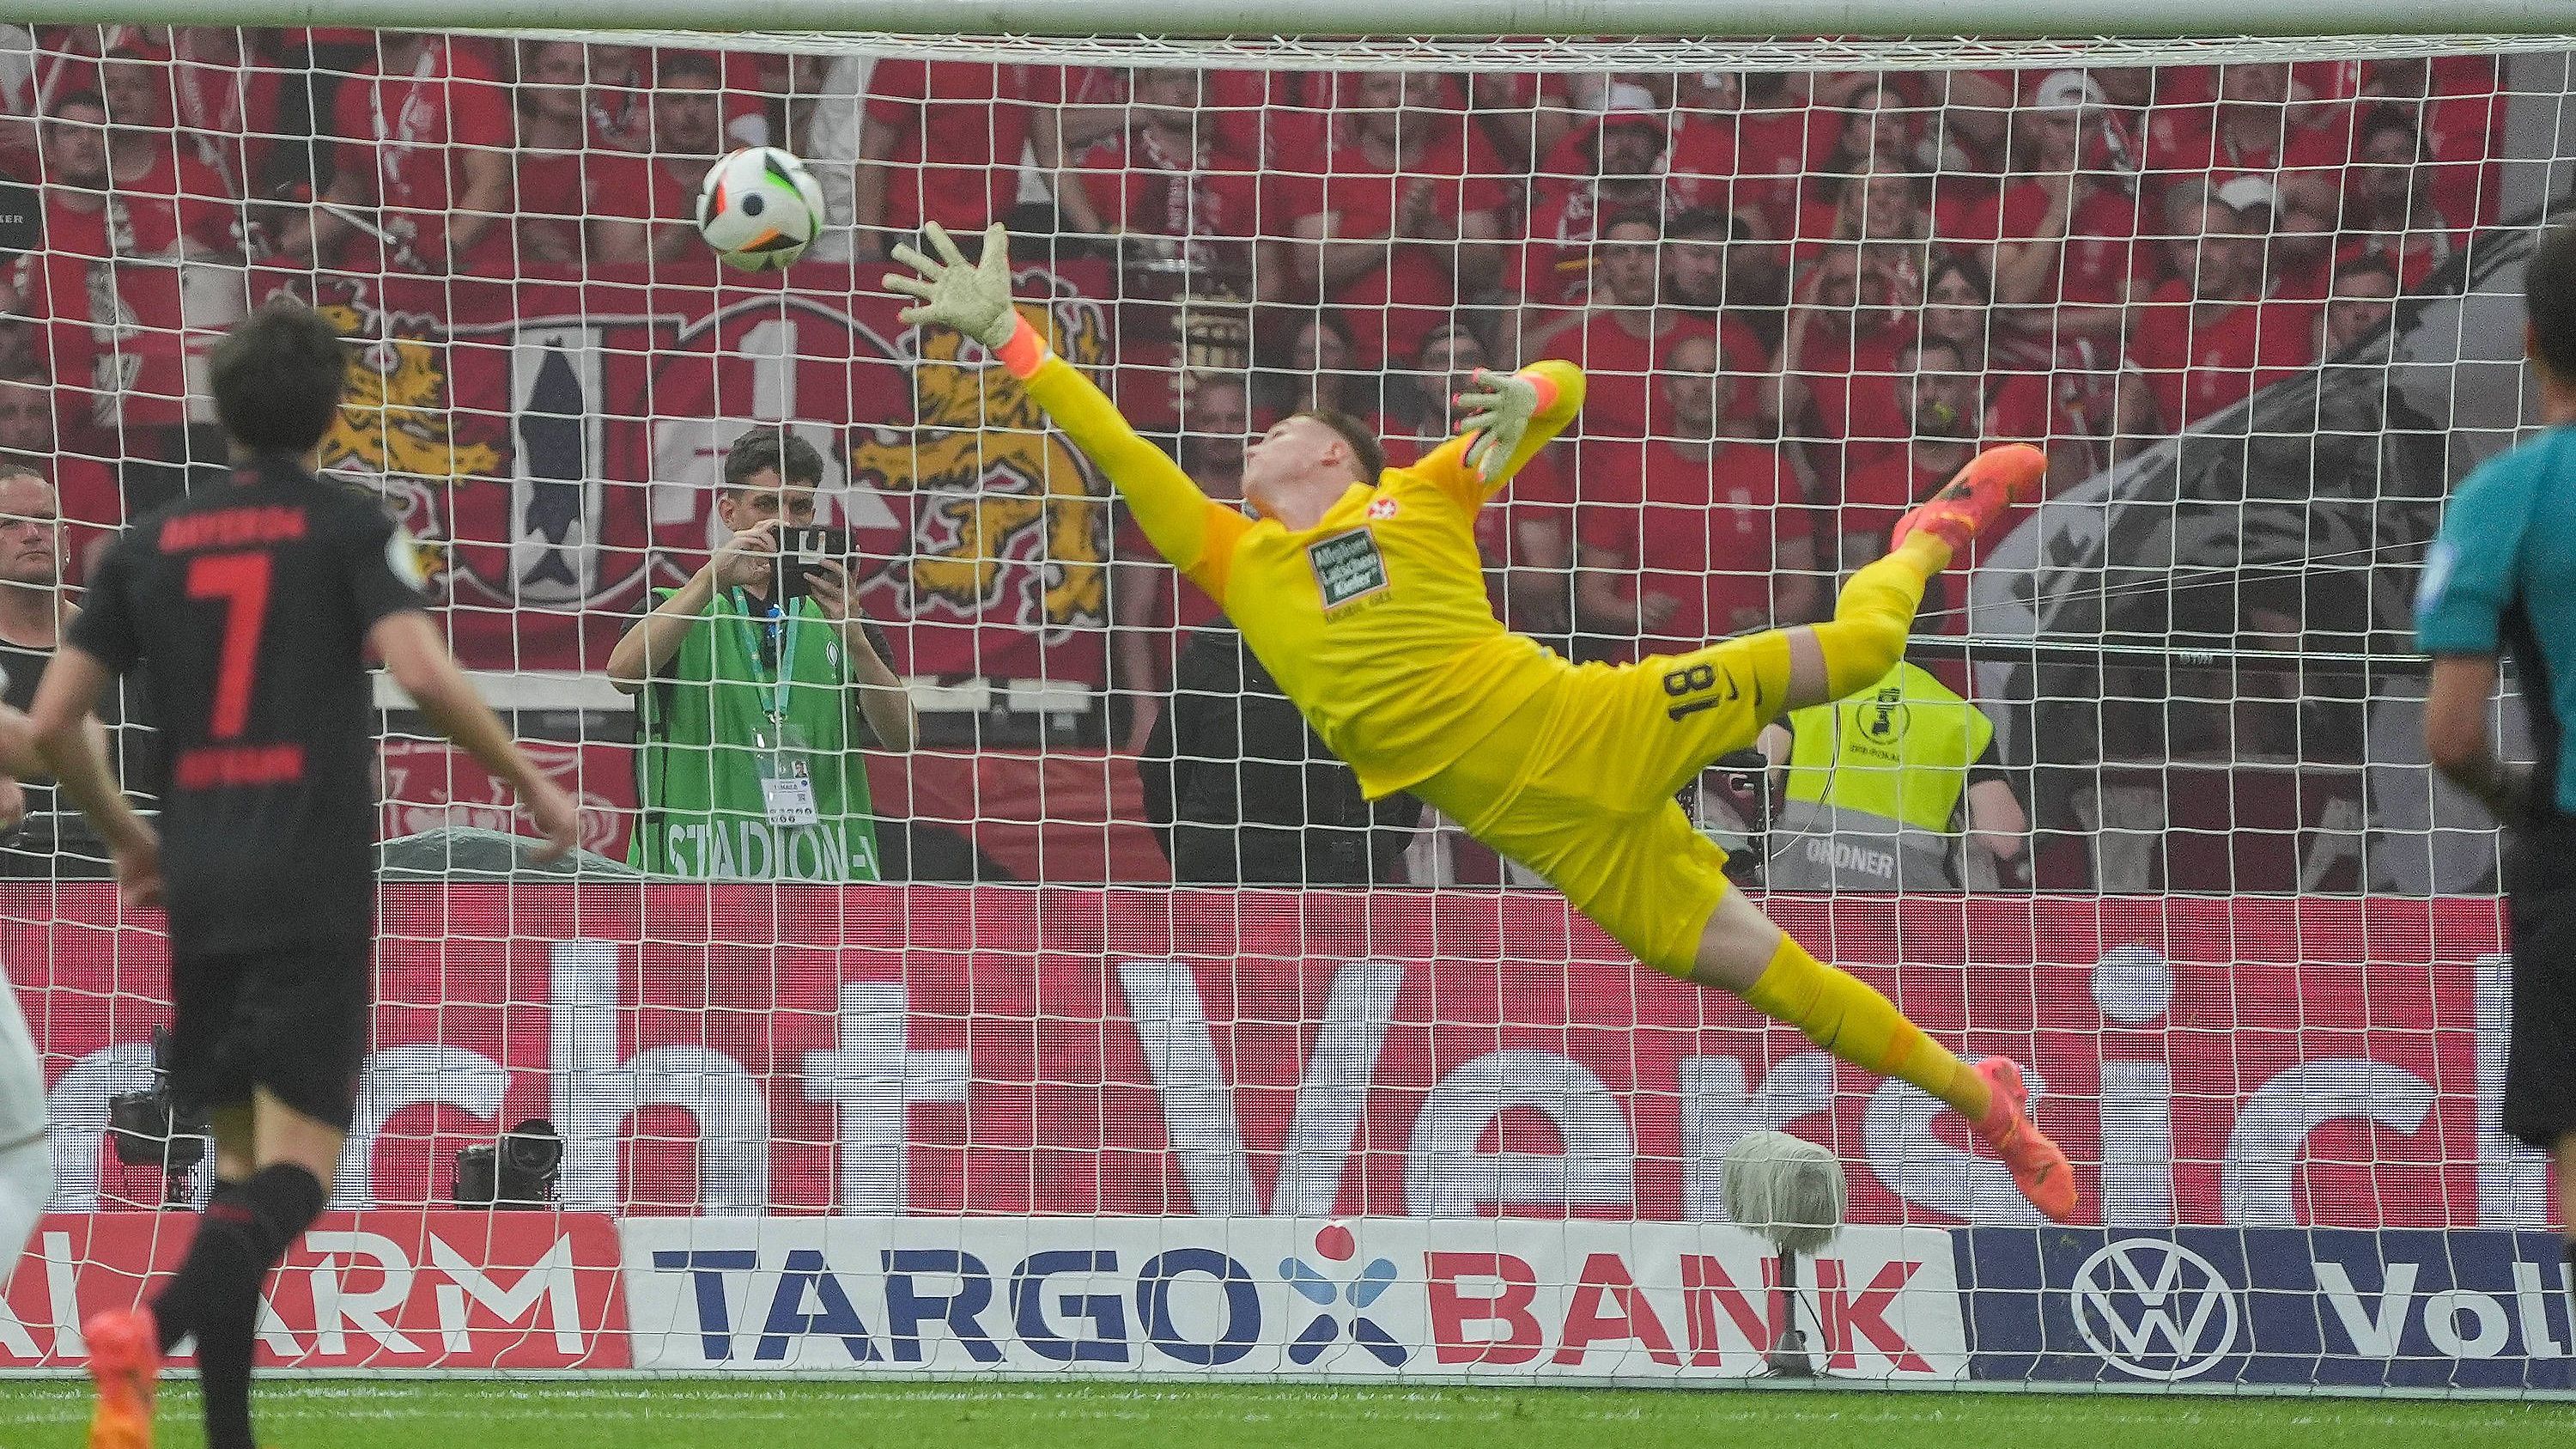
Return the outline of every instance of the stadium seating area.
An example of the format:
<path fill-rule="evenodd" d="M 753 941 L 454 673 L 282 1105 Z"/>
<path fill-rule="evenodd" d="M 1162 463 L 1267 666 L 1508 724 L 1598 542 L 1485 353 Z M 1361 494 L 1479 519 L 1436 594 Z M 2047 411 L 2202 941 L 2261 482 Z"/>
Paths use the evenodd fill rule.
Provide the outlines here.
<path fill-rule="evenodd" d="M 2422 287 L 2496 215 L 2504 108 L 2495 63 L 2479 58 L 2023 73 L 1579 75 L 1123 71 L 307 31 L 0 27 L 0 208 L 31 223 L 0 237 L 0 449 L 49 473 L 82 548 L 219 457 L 187 379 L 205 340 L 266 287 L 344 299 L 382 371 L 380 438 L 354 424 L 343 465 L 379 474 L 450 553 L 459 646 L 483 668 L 588 673 L 647 585 L 693 566 L 709 541 L 705 498 L 711 420 L 791 419 L 830 441 L 841 516 L 880 542 L 869 603 L 918 677 L 1042 680 L 1127 699 L 1166 687 L 1172 634 L 1210 618 L 1094 497 L 1042 483 L 1026 516 L 962 521 L 933 457 L 943 428 L 1009 426 L 991 398 L 940 399 L 886 338 L 893 303 L 874 284 L 884 248 L 932 218 L 963 234 L 1002 218 L 1101 331 L 1083 357 L 1115 369 L 1122 402 L 1221 490 L 1244 433 L 1295 407 L 1334 406 L 1371 424 L 1399 462 L 1449 430 L 1448 398 L 1476 365 L 1562 355 L 1594 378 L 1581 428 L 1491 512 L 1487 542 L 1496 606 L 1510 623 L 1581 657 L 1622 659 L 1818 613 L 1899 512 L 1982 441 L 2040 442 L 2062 491 L 2391 326 L 2393 297 Z M 831 202 L 830 232 L 783 286 L 837 319 L 829 336 L 747 328 L 688 224 L 699 174 L 720 151 L 767 142 L 807 157 Z M 515 356 L 534 356 L 529 318 L 579 318 L 608 360 L 510 368 L 480 399 L 464 350 L 515 330 Z M 2283 703 L 2241 683 L 2224 688 L 2214 751 L 2256 754 Z M 2249 591 L 2223 632 L 2293 641 L 2316 620 Z M 942 582 L 943 549 L 995 567 L 1057 566 L 1029 590 Z M 692 318 L 632 344 L 600 329 L 641 316 Z M 1133 716 L 1122 702 L 1085 727 L 1114 747 Z M 2199 750 L 2180 726 L 2154 730 L 2163 760 Z M 744 292 L 771 319 L 788 316 L 776 287 Z M 1965 600 L 1947 598 L 1936 626 L 1965 631 Z M 755 359 L 737 384 L 707 349 Z"/>

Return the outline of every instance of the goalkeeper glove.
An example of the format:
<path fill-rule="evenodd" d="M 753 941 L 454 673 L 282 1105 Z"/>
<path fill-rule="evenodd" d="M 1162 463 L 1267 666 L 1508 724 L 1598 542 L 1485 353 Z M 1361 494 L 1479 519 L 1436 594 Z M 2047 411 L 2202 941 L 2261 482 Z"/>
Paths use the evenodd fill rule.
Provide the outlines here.
<path fill-rule="evenodd" d="M 885 288 L 920 300 L 920 305 L 901 310 L 898 319 L 910 325 L 933 324 L 951 327 L 998 352 L 1020 325 L 1011 300 L 1012 281 L 1006 228 L 997 222 L 988 229 L 980 261 L 970 265 L 943 228 L 933 221 L 924 226 L 924 237 L 941 258 L 935 261 L 908 245 L 898 245 L 890 252 L 893 260 L 916 271 L 918 276 L 890 273 L 882 278 Z"/>
<path fill-rule="evenodd" d="M 1516 454 L 1529 424 L 1541 405 L 1538 388 L 1532 381 L 1516 374 L 1499 374 L 1480 367 L 1472 377 L 1483 390 L 1461 393 L 1457 400 L 1463 409 L 1462 428 L 1479 434 L 1463 458 L 1482 477 L 1489 477 Z"/>

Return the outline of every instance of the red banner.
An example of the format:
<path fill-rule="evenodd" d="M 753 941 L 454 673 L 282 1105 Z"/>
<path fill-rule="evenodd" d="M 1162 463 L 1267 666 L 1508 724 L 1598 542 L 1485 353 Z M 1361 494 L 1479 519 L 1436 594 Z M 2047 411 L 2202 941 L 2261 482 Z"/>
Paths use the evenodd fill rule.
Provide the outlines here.
<path fill-rule="evenodd" d="M 864 610 L 889 628 L 899 670 L 926 675 L 1044 678 L 1098 685 L 1104 680 L 1109 512 L 1106 487 L 980 351 L 949 332 L 917 338 L 893 315 L 904 300 L 876 290 L 874 272 L 808 261 L 793 283 L 723 274 L 707 265 L 593 269 L 588 280 L 325 277 L 283 270 L 258 273 L 253 296 L 304 295 L 363 345 L 352 364 L 350 404 L 322 451 L 327 470 L 373 477 L 444 559 L 436 580 L 458 650 L 470 666 L 595 672 L 652 587 L 681 583 L 724 535 L 713 511 L 725 446 L 755 423 L 787 423 L 825 456 L 824 520 L 852 528 L 861 554 Z M 1115 338 L 1106 267 L 1094 261 L 1022 269 L 1020 295 L 1056 299 L 1029 305 L 1070 360 L 1107 369 Z"/>
<path fill-rule="evenodd" d="M 525 1116 L 550 1116 L 567 1138 L 566 1207 L 641 1212 L 1529 1214 L 1661 1219 L 1714 1218 L 1723 1150 L 1741 1132 L 1778 1125 L 1834 1144 L 1851 1168 L 1854 1218 L 1866 1222 L 2009 1221 L 2024 1210 L 2002 1175 L 1926 1097 L 1837 1065 L 1732 999 L 1638 970 L 1553 896 L 1154 890 L 392 886 L 385 891 L 377 1054 L 341 1202 L 408 1206 L 442 1199 L 455 1150 Z M 1785 926 L 1881 986 L 1941 1040 L 2030 1062 L 2046 1089 L 2037 1114 L 2076 1159 L 2091 1220 L 2443 1226 L 2527 1219 L 2546 1210 L 2539 1164 L 2478 1127 L 2500 1073 L 2502 978 L 2492 901 L 1971 898 L 1772 900 Z M 103 1122 L 105 1094 L 141 1080 L 140 1052 L 166 996 L 160 940 L 117 920 L 104 886 L 6 887 L 8 960 L 47 1058 L 68 1165 L 61 1207 L 88 1207 L 78 1154 Z M 157 1200 L 158 1184 L 110 1167 L 99 1187 L 108 1202 Z"/>
<path fill-rule="evenodd" d="M 608 1217 L 586 1214 L 388 1211 L 327 1214 L 293 1245 L 269 1283 L 257 1354 L 261 1363 L 313 1368 L 625 1368 L 632 1363 L 616 1224 Z M 0 1366 L 80 1362 L 85 1353 L 78 1326 L 91 1313 L 130 1306 L 151 1296 L 184 1257 L 197 1222 L 193 1216 L 148 1213 L 57 1214 L 44 1218 L 0 1301 Z"/>
<path fill-rule="evenodd" d="M 1170 867 L 1148 826 L 1134 758 L 1090 749 L 1061 747 L 1042 751 L 917 749 L 902 755 L 874 752 L 865 755 L 875 813 L 879 821 L 910 820 L 917 831 L 944 831 L 981 852 L 1004 874 L 982 878 L 1063 883 L 1168 882 Z M 509 787 L 466 752 L 441 741 L 388 737 L 382 745 L 382 838 L 386 840 L 451 826 L 526 834 L 528 828 Z M 623 861 L 637 816 L 634 750 L 617 743 L 521 740 L 521 748 L 580 803 L 583 848 Z M 959 861 L 929 859 L 926 839 L 910 861 L 916 879 L 963 879 Z"/>
<path fill-rule="evenodd" d="M 467 752 L 444 741 L 388 736 L 381 741 L 381 838 L 387 840 L 448 827 L 474 828 L 505 833 L 525 833 L 523 815 L 509 786 Z M 523 740 L 519 746 L 540 769 L 575 796 L 580 808 L 582 849 L 624 861 L 636 809 L 632 747 L 606 743 Z"/>

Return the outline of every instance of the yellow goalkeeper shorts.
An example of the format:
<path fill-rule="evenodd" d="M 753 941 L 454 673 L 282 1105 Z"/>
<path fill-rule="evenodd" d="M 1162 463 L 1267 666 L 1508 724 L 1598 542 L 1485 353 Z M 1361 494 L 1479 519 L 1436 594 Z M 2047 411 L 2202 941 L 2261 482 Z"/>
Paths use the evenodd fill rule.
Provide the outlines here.
<path fill-rule="evenodd" d="M 1653 656 L 1627 666 L 1588 665 L 1567 669 L 1455 762 L 1413 789 L 1474 837 L 1540 874 L 1642 962 L 1679 977 L 1690 973 L 1704 925 L 1727 889 L 1724 851 L 1697 832 L 1675 800 L 1676 793 L 1721 755 L 1753 745 L 1763 727 L 1785 711 L 1790 668 L 1787 635 L 1773 631 L 1720 642 L 1683 655 Z"/>

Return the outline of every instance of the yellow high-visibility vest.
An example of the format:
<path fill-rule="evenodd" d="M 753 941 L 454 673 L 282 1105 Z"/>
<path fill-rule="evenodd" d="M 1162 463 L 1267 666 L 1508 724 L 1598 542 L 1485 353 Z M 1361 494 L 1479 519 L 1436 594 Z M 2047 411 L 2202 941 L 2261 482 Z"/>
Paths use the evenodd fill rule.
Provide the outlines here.
<path fill-rule="evenodd" d="M 1870 690 L 1834 703 L 1798 710 L 1787 718 L 1794 735 L 1785 792 L 1787 818 L 1815 818 L 1826 810 L 1893 821 L 1901 832 L 1922 832 L 1945 838 L 1966 786 L 1968 769 L 1985 754 L 1994 728 L 1982 711 L 1919 666 L 1902 662 Z"/>

